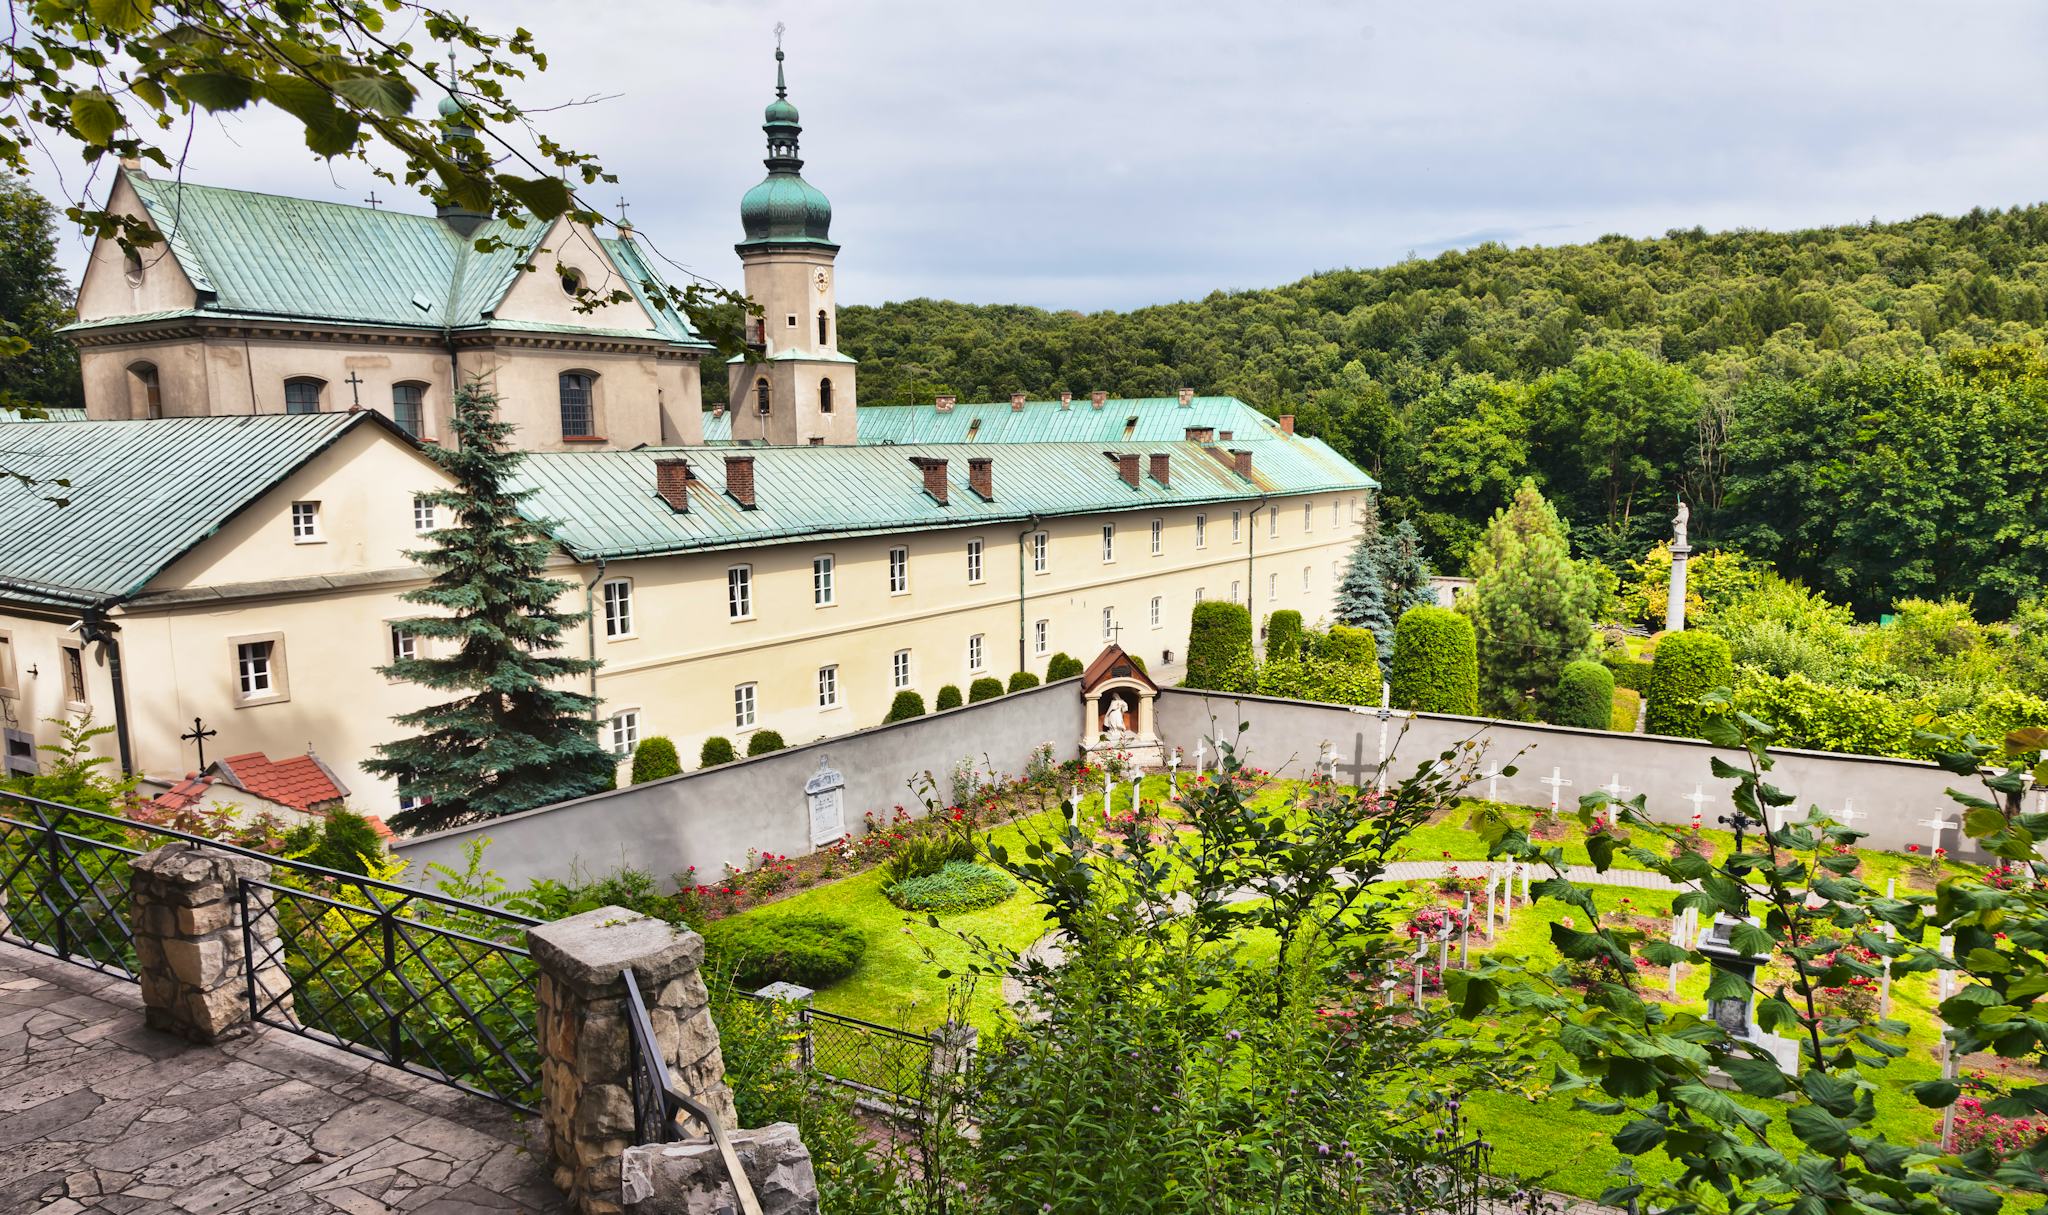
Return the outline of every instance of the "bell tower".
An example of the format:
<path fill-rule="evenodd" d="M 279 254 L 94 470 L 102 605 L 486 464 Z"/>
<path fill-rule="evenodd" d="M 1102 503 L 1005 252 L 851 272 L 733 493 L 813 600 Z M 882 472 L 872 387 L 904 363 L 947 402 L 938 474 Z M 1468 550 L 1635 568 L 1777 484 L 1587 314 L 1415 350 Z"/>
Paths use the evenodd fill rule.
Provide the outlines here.
<path fill-rule="evenodd" d="M 778 26 L 776 97 L 765 110 L 763 128 L 767 139 L 766 178 L 742 196 L 741 211 L 744 239 L 735 247 L 742 261 L 745 293 L 763 312 L 748 323 L 748 353 L 728 361 L 729 395 L 734 439 L 759 439 L 775 445 L 852 445 L 856 438 L 855 361 L 838 351 L 835 257 L 839 247 L 829 240 L 831 206 L 824 194 L 800 176 L 798 109 L 788 100 Z"/>

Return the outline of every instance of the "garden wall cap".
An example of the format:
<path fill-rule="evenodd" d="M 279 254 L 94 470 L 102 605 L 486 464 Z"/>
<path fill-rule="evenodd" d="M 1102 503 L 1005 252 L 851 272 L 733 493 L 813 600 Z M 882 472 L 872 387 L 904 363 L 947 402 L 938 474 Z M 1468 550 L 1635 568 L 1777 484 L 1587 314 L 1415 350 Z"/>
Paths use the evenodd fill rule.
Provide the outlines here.
<path fill-rule="evenodd" d="M 759 989 L 753 994 L 761 998 L 778 1001 L 804 1002 L 810 1000 L 815 994 L 813 989 L 789 981 L 777 981 Z"/>
<path fill-rule="evenodd" d="M 617 906 L 606 906 L 527 930 L 534 960 L 542 971 L 586 997 L 622 995 L 624 987 L 620 971 L 632 967 L 644 991 L 702 966 L 703 939 L 696 933 L 667 922 Z"/>
<path fill-rule="evenodd" d="M 270 877 L 271 867 L 258 859 L 207 848 L 172 842 L 136 857 L 131 863 L 131 870 L 141 872 L 160 881 L 191 885 L 242 879 L 261 881 Z"/>

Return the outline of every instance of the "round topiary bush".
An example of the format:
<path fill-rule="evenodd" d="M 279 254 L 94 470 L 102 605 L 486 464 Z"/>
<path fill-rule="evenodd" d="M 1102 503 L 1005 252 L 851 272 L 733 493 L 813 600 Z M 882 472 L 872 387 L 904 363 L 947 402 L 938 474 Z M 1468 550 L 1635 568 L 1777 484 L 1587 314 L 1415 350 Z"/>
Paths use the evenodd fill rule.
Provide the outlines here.
<path fill-rule="evenodd" d="M 1726 640 L 1704 630 L 1685 630 L 1660 637 L 1645 697 L 1647 701 L 1646 732 L 1684 737 L 1702 737 L 1706 715 L 1702 701 L 1709 692 L 1733 685 L 1732 651 Z"/>
<path fill-rule="evenodd" d="M 1265 657 L 1268 662 L 1279 660 L 1297 660 L 1302 657 L 1304 636 L 1301 612 L 1293 610 L 1278 610 L 1269 615 L 1265 641 Z"/>
<path fill-rule="evenodd" d="M 1247 607 L 1226 601 L 1205 600 L 1195 603 L 1192 613 L 1184 684 L 1191 688 L 1239 691 L 1246 676 L 1251 673 L 1253 650 L 1252 621 Z"/>
<path fill-rule="evenodd" d="M 1335 664 L 1363 669 L 1377 666 L 1377 642 L 1370 630 L 1341 624 L 1332 625 L 1321 644 L 1320 656 Z"/>
<path fill-rule="evenodd" d="M 631 783 L 638 784 L 679 774 L 682 770 L 679 756 L 672 740 L 660 735 L 643 740 L 635 749 L 631 769 Z"/>
<path fill-rule="evenodd" d="M 736 758 L 736 752 L 730 740 L 721 736 L 713 736 L 706 739 L 700 750 L 700 767 L 710 767 L 731 762 Z"/>
<path fill-rule="evenodd" d="M 907 878 L 890 885 L 884 892 L 893 904 L 906 910 L 942 914 L 964 912 L 994 905 L 1007 899 L 1016 891 L 1016 882 L 999 870 L 975 862 L 955 860 L 947 863 L 931 874 Z"/>
<path fill-rule="evenodd" d="M 922 695 L 913 690 L 904 690 L 896 693 L 889 710 L 884 719 L 884 724 L 906 720 L 924 715 L 926 711 Z"/>
<path fill-rule="evenodd" d="M 813 988 L 824 987 L 848 977 L 857 967 L 867 947 L 864 933 L 850 922 L 823 914 L 813 913 L 779 917 L 756 915 L 728 917 L 702 926 L 706 952 L 705 969 L 713 974 L 726 975 L 735 986 L 748 991 L 776 982 L 790 982 Z"/>
<path fill-rule="evenodd" d="M 936 711 L 944 711 L 960 707 L 964 702 L 960 688 L 956 685 L 946 684 L 941 687 L 935 698 L 934 707 Z"/>
<path fill-rule="evenodd" d="M 752 734 L 748 741 L 747 755 L 752 757 L 783 749 L 786 745 L 784 739 L 778 732 L 771 729 L 761 729 Z"/>
<path fill-rule="evenodd" d="M 1551 720 L 1554 724 L 1601 730 L 1609 729 L 1612 719 L 1615 689 L 1612 672 L 1599 663 L 1588 659 L 1568 663 L 1561 672 L 1556 694 L 1550 707 Z"/>
<path fill-rule="evenodd" d="M 1076 677 L 1082 674 L 1085 668 L 1080 661 L 1063 652 L 1053 654 L 1048 663 L 1046 681 L 1051 682 Z"/>
<path fill-rule="evenodd" d="M 1405 611 L 1397 622 L 1390 673 L 1391 697 L 1394 706 L 1415 711 L 1474 715 L 1478 707 L 1478 669 L 1475 633 L 1471 621 L 1459 611 L 1424 604 Z"/>
<path fill-rule="evenodd" d="M 1040 680 L 1036 675 L 1028 671 L 1017 671 L 1010 678 L 1007 690 L 1012 693 L 1035 687 L 1040 686 Z"/>
<path fill-rule="evenodd" d="M 998 698 L 1004 694 L 1004 685 L 998 678 L 984 676 L 973 680 L 969 689 L 969 703 L 978 703 Z"/>

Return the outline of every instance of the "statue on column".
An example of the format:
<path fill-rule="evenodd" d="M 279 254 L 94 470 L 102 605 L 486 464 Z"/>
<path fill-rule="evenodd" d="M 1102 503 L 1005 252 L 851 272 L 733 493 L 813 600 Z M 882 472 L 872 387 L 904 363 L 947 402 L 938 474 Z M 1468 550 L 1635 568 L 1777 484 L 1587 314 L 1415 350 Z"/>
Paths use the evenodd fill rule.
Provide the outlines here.
<path fill-rule="evenodd" d="M 1689 508 L 1681 495 L 1678 499 L 1673 525 L 1673 549 L 1688 548 Z"/>

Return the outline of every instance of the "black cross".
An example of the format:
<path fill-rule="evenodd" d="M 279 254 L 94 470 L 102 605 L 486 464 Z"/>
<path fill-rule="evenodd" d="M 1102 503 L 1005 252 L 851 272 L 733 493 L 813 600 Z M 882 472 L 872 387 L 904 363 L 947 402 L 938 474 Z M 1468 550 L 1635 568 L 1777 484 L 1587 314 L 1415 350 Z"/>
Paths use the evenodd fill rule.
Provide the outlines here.
<path fill-rule="evenodd" d="M 1732 816 L 1718 816 L 1717 821 L 1734 832 L 1734 852 L 1742 852 L 1746 832 L 1749 828 L 1759 825 L 1758 820 L 1751 818 L 1739 807 Z"/>
<path fill-rule="evenodd" d="M 382 200 L 377 197 L 373 189 L 372 194 L 364 201 L 373 209 L 377 209 Z"/>
<path fill-rule="evenodd" d="M 617 202 L 619 213 L 617 225 L 621 230 L 628 227 L 627 213 L 629 204 L 622 195 Z"/>
<path fill-rule="evenodd" d="M 217 736 L 217 731 L 203 726 L 201 718 L 195 717 L 192 730 L 179 736 L 182 741 L 194 741 L 198 754 L 198 769 L 203 772 L 205 768 L 204 750 L 205 740 Z"/>
<path fill-rule="evenodd" d="M 1120 644 L 1120 638 L 1121 626 L 1120 622 L 1113 622 L 1109 630 L 1112 635 L 1112 644 Z"/>
<path fill-rule="evenodd" d="M 351 386 L 353 408 L 360 409 L 359 386 L 364 382 L 355 371 L 351 370 L 350 376 L 343 381 Z"/>

